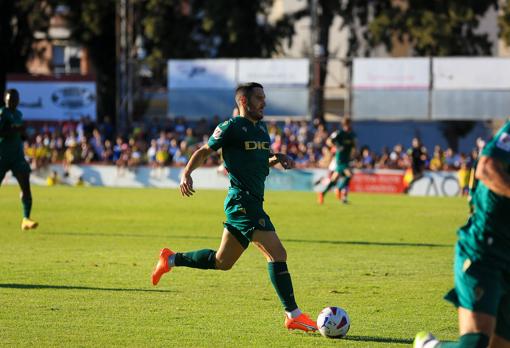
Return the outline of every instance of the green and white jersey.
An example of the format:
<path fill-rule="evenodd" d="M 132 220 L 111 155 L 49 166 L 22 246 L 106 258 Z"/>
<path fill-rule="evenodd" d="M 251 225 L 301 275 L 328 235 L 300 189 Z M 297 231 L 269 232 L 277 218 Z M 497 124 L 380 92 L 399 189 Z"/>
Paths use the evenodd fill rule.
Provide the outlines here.
<path fill-rule="evenodd" d="M 347 132 L 343 130 L 341 130 L 332 135 L 331 141 L 335 144 L 336 148 L 336 153 L 335 155 L 337 164 L 346 164 L 350 163 L 352 150 L 354 148 L 356 139 L 356 134 L 352 131 Z"/>
<path fill-rule="evenodd" d="M 13 133 L 4 137 L 0 137 L 0 150 L 4 153 L 8 152 L 14 154 L 23 154 L 23 143 L 19 132 L 13 132 Z M 3 107 L 0 110 L 0 130 L 4 130 L 8 129 L 13 126 L 21 126 L 23 122 L 21 113 L 18 109 L 13 111 L 7 108 Z"/>
<path fill-rule="evenodd" d="M 495 259 L 506 263 L 510 262 L 510 198 L 499 195 L 490 190 L 482 181 L 479 181 L 473 198 L 474 211 L 467 224 L 460 229 L 458 233 L 460 244 L 470 256 L 475 257 L 486 255 Z M 503 163 L 506 172 L 510 174 L 510 122 L 507 122 L 484 148 L 481 155 L 494 158 Z"/>
<path fill-rule="evenodd" d="M 245 191 L 262 201 L 264 196 L 265 179 L 269 173 L 270 141 L 269 135 L 265 124 L 261 121 L 254 123 L 244 117 L 237 116 L 218 125 L 208 142 L 209 147 L 215 150 L 222 149 L 222 156 L 229 175 L 231 188 L 238 189 Z"/>

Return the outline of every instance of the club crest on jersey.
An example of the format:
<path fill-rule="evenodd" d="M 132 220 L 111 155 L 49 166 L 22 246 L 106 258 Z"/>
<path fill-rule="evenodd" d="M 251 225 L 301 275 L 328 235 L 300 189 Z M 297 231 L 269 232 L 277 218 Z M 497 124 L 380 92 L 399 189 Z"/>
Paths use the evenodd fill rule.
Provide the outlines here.
<path fill-rule="evenodd" d="M 246 127 L 242 127 L 242 130 L 245 132 L 247 132 L 247 128 Z"/>
<path fill-rule="evenodd" d="M 499 137 L 497 142 L 496 145 L 499 148 L 505 151 L 510 152 L 510 134 L 508 133 L 502 133 Z"/>
<path fill-rule="evenodd" d="M 212 135 L 214 139 L 218 140 L 221 136 L 222 132 L 221 128 L 219 126 L 215 128 L 213 135 Z"/>
<path fill-rule="evenodd" d="M 270 150 L 270 146 L 269 142 L 255 141 L 246 141 L 244 142 L 245 146 L 245 150 Z"/>

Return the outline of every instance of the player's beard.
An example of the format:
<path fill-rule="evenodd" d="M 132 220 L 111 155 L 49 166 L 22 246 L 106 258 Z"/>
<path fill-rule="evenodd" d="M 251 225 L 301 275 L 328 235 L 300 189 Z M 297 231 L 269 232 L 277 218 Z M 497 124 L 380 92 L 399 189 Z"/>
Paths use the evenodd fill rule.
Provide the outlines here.
<path fill-rule="evenodd" d="M 263 119 L 263 110 L 262 108 L 259 112 L 253 111 L 256 109 L 251 106 L 248 106 L 247 109 L 248 115 L 249 113 L 250 118 L 256 121 L 259 121 Z"/>

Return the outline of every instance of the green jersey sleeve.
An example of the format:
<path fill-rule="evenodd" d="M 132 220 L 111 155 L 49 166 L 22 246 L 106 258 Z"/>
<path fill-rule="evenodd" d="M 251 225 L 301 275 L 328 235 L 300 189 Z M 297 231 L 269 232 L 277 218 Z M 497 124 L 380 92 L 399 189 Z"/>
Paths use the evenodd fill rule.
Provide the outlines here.
<path fill-rule="evenodd" d="M 494 157 L 501 161 L 505 163 L 510 164 L 510 120 L 502 127 L 490 142 L 486 145 L 482 151 L 482 156 Z"/>
<path fill-rule="evenodd" d="M 210 148 L 216 151 L 221 148 L 228 144 L 229 138 L 231 131 L 232 126 L 232 122 L 226 121 L 217 126 L 208 141 L 208 144 Z"/>

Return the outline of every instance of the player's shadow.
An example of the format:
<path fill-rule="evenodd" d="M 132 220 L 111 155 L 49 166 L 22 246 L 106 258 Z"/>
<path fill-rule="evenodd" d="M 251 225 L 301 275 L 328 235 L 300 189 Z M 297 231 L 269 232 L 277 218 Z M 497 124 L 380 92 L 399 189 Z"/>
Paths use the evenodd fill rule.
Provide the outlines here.
<path fill-rule="evenodd" d="M 355 336 L 349 335 L 346 337 L 342 339 L 353 341 L 373 342 L 382 343 L 403 344 L 408 345 L 413 343 L 413 339 L 388 338 L 384 337 L 362 336 Z"/>
<path fill-rule="evenodd" d="M 446 248 L 453 248 L 453 244 L 416 243 L 398 242 L 380 242 L 358 241 L 326 240 L 316 240 L 294 239 L 287 239 L 283 238 L 282 242 L 296 243 L 319 244 L 348 245 L 384 246 L 395 247 L 413 247 Z M 191 240 L 195 239 L 200 240 L 219 240 L 220 237 L 203 236 L 195 235 L 175 235 L 171 234 L 165 235 L 140 234 L 134 233 L 105 233 L 97 232 L 99 233 L 81 232 L 57 232 L 47 234 L 56 235 L 81 236 L 106 237 L 118 237 L 125 238 L 123 237 L 142 238 L 162 238 L 187 239 Z"/>
<path fill-rule="evenodd" d="M 160 293 L 173 292 L 169 290 L 153 289 L 126 288 L 109 288 L 91 287 L 83 286 L 61 285 L 33 284 L 1 283 L 0 284 L 0 288 L 17 289 L 31 289 L 36 290 L 45 289 L 68 290 L 84 290 L 103 291 L 126 292 L 158 292 Z"/>
<path fill-rule="evenodd" d="M 355 245 L 380 246 L 386 246 L 409 247 L 428 247 L 449 248 L 453 247 L 453 244 L 444 244 L 422 243 L 394 242 L 380 242 L 358 241 L 340 241 L 328 240 L 312 240 L 290 239 L 282 239 L 282 241 L 287 242 L 306 243 L 329 244 Z"/>

